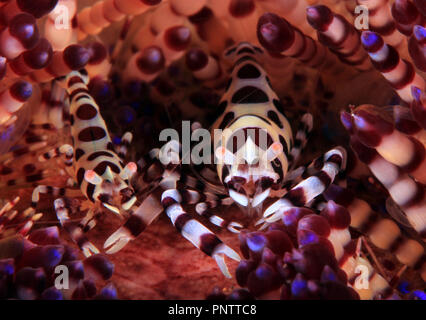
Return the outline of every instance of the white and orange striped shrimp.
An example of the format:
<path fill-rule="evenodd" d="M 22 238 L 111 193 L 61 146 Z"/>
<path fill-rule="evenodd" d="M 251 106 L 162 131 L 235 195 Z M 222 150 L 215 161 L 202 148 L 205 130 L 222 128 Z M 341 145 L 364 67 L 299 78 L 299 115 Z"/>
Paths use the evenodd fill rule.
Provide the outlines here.
<path fill-rule="evenodd" d="M 65 79 L 66 87 L 70 100 L 70 120 L 72 145 L 65 145 L 43 155 L 44 160 L 62 154 L 66 155 L 66 169 L 80 190 L 65 188 L 50 187 L 42 185 L 35 187 L 32 198 L 32 208 L 36 207 L 39 200 L 39 193 L 50 194 L 63 197 L 73 195 L 77 196 L 83 194 L 92 204 L 84 220 L 80 223 L 78 228 L 73 228 L 72 237 L 83 250 L 86 255 L 99 252 L 81 233 L 93 227 L 96 223 L 96 215 L 105 208 L 119 215 L 125 214 L 136 202 L 136 197 L 129 181 L 137 169 L 136 164 L 130 161 L 126 166 L 116 152 L 110 138 L 107 127 L 100 113 L 99 107 L 89 93 L 84 76 L 79 72 L 71 72 Z M 61 198 L 55 201 L 55 207 L 58 218 L 63 226 L 69 218 L 65 200 Z M 129 143 L 132 135 L 128 134 L 124 137 Z"/>

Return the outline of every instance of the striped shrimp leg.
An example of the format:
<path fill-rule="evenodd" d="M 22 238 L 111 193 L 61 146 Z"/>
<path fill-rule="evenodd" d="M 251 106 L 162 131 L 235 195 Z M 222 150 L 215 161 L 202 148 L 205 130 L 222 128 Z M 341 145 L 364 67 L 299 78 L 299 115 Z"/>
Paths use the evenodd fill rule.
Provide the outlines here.
<path fill-rule="evenodd" d="M 163 167 L 152 157 L 143 161 L 146 165 L 140 171 L 145 171 L 145 175 L 143 176 L 144 184 L 152 185 L 156 180 L 159 184 L 160 188 L 169 190 L 177 190 L 181 194 L 183 199 L 181 203 L 190 205 L 200 203 L 206 204 L 222 202 L 220 200 L 210 196 L 206 193 L 191 189 L 194 184 L 189 181 L 185 174 L 181 174 L 173 175 L 174 167 L 169 166 Z M 138 237 L 145 229 L 149 225 L 164 211 L 161 201 L 152 192 L 138 207 L 131 210 L 129 219 L 112 235 L 105 241 L 104 248 L 107 248 L 107 253 L 115 253 L 125 246 L 129 241 Z M 215 216 L 211 216 L 211 223 L 222 224 L 226 221 Z M 229 223 L 229 226 L 241 227 L 238 225 Z M 185 187 L 177 187 L 178 179 L 180 185 Z"/>
<path fill-rule="evenodd" d="M 35 136 L 30 139 L 34 139 L 34 143 L 31 145 L 7 154 L 10 156 L 8 163 L 2 163 L 0 166 L 0 186 L 7 186 L 10 188 L 14 186 L 19 187 L 23 187 L 23 185 L 34 185 L 35 182 L 42 180 L 52 175 L 51 168 L 51 164 L 47 163 L 46 161 L 54 157 L 58 157 L 64 155 L 65 170 L 71 169 L 73 155 L 71 146 L 65 145 L 49 150 L 44 149 L 45 145 L 45 141 L 40 140 L 38 136 Z M 33 162 L 26 162 L 22 163 L 18 157 L 22 155 L 26 155 L 34 158 Z M 60 175 L 66 174 L 60 168 Z M 36 156 L 42 152 L 37 159 Z M 19 169 L 15 168 L 19 166 Z"/>
<path fill-rule="evenodd" d="M 65 144 L 60 147 L 57 147 L 46 152 L 39 156 L 39 161 L 42 162 L 49 160 L 49 159 L 59 157 L 59 156 L 63 155 L 65 156 L 64 163 L 67 167 L 71 167 L 73 164 L 73 154 L 74 156 L 73 150 L 74 152 L 73 147 L 67 144 Z"/>
<path fill-rule="evenodd" d="M 115 150 L 117 154 L 121 159 L 125 159 L 125 158 L 128 153 L 131 143 L 132 139 L 133 141 L 133 135 L 129 132 L 125 132 L 127 133 L 124 133 L 120 140 L 119 144 L 114 147 Z"/>
<path fill-rule="evenodd" d="M 418 271 L 423 279 L 426 279 L 426 257 L 423 246 L 420 242 L 405 236 L 402 230 L 394 220 L 386 218 L 382 218 L 377 212 L 375 212 L 367 202 L 361 199 L 357 198 L 348 190 L 332 184 L 324 194 L 325 199 L 334 201 L 347 209 L 351 217 L 350 226 L 368 237 L 372 244 L 381 249 L 390 251 L 396 258 L 399 262 L 413 268 Z"/>
<path fill-rule="evenodd" d="M 314 199 L 317 196 L 323 193 L 333 181 L 339 172 L 345 168 L 346 158 L 346 152 L 343 148 L 339 147 L 327 152 L 323 157 L 323 167 L 316 173 L 301 182 L 294 187 L 280 199 L 267 208 L 264 213 L 263 218 L 267 223 L 271 223 L 281 219 L 283 215 L 283 210 L 292 207 L 297 207 L 304 206 Z"/>
<path fill-rule="evenodd" d="M 156 196 L 151 193 L 137 208 L 133 208 L 129 210 L 130 216 L 125 223 L 106 240 L 103 246 L 107 254 L 113 254 L 121 250 L 128 242 L 137 238 L 164 210 Z"/>
<path fill-rule="evenodd" d="M 107 239 L 104 244 L 104 248 L 108 254 L 112 254 L 120 250 L 130 241 L 138 237 L 164 210 L 160 200 L 155 194 L 156 187 L 162 188 L 162 190 L 176 187 L 179 174 L 174 174 L 177 166 L 173 163 L 166 164 L 160 161 L 159 156 L 159 149 L 154 149 L 138 161 L 138 177 L 133 184 L 140 185 L 140 194 L 150 193 L 141 203 L 131 208 L 128 213 L 129 217 L 124 224 Z M 172 140 L 165 144 L 175 160 L 179 158 L 179 144 Z"/>
<path fill-rule="evenodd" d="M 368 165 L 374 175 L 385 187 L 394 201 L 396 202 L 405 213 L 410 223 L 417 232 L 421 235 L 423 239 L 426 239 L 426 206 L 425 189 L 423 185 L 415 181 L 408 175 L 404 173 L 396 166 L 387 161 L 377 153 L 377 151 L 364 145 L 357 139 L 353 137 L 350 143 L 362 161 Z"/>
<path fill-rule="evenodd" d="M 306 11 L 308 23 L 316 30 L 319 41 L 326 46 L 332 51 L 336 53 L 340 59 L 346 63 L 354 66 L 359 70 L 363 71 L 371 68 L 371 64 L 367 58 L 368 56 L 361 45 L 358 32 L 353 25 L 348 22 L 344 17 L 333 12 L 327 6 L 321 5 L 308 7 Z"/>
<path fill-rule="evenodd" d="M 195 246 L 208 255 L 214 258 L 223 274 L 230 279 L 231 276 L 225 262 L 225 255 L 236 261 L 240 261 L 239 255 L 232 249 L 221 241 L 215 234 L 186 212 L 182 206 L 183 199 L 181 193 L 176 189 L 169 189 L 164 192 L 161 197 L 161 202 L 168 216 L 178 231 Z"/>
<path fill-rule="evenodd" d="M 69 197 L 76 197 L 81 196 L 81 192 L 80 191 L 76 189 L 72 189 L 61 187 L 55 187 L 42 185 L 38 185 L 34 190 L 32 194 L 32 199 L 31 206 L 34 210 L 36 208 L 40 198 L 40 194 L 51 195 L 55 197 L 61 196 L 62 197 L 66 196 Z"/>
<path fill-rule="evenodd" d="M 188 184 L 182 181 L 182 174 L 180 181 L 179 179 L 178 187 L 174 190 L 179 193 L 182 200 L 180 204 L 183 205 L 195 205 L 196 212 L 201 216 L 209 220 L 209 222 L 221 228 L 227 228 L 231 232 L 238 233 L 243 226 L 239 223 L 230 220 L 218 215 L 212 213 L 210 209 L 214 208 L 221 205 L 231 205 L 233 202 L 232 198 L 228 197 L 224 198 L 213 193 L 204 191 L 205 187 L 201 185 L 201 188 L 193 189 L 190 181 Z"/>
<path fill-rule="evenodd" d="M 187 185 L 189 187 L 202 193 L 209 193 L 219 195 L 223 195 L 227 194 L 226 190 L 220 182 L 214 183 L 206 180 L 206 181 L 195 176 L 189 175 L 184 172 L 180 172 L 179 183 L 183 185 Z M 217 175 L 217 172 L 209 169 L 204 169 L 201 174 L 203 178 L 205 173 L 211 174 L 213 173 Z"/>
<path fill-rule="evenodd" d="M 180 193 L 182 200 L 181 204 L 188 205 L 195 205 L 195 211 L 201 216 L 209 220 L 210 223 L 222 228 L 227 228 L 230 232 L 238 233 L 239 229 L 243 227 L 240 223 L 235 222 L 218 215 L 212 213 L 211 209 L 218 207 L 221 205 L 230 205 L 234 202 L 232 198 L 223 196 L 226 192 L 226 190 L 218 190 L 211 183 L 206 183 L 191 176 L 188 176 L 182 172 L 179 178 L 177 192 Z"/>
<path fill-rule="evenodd" d="M 358 138 L 361 143 L 371 148 L 375 148 L 376 150 L 385 160 L 398 167 L 404 172 L 410 175 L 420 183 L 426 183 L 426 154 L 424 145 L 419 141 L 411 136 L 407 136 L 395 129 L 393 124 L 385 120 L 379 116 L 379 111 L 370 105 L 364 105 L 357 108 L 351 115 L 347 113 L 342 114 L 343 123 L 352 130 L 354 135 Z"/>
<path fill-rule="evenodd" d="M 165 168 L 158 158 L 159 150 L 155 148 L 137 162 L 138 168 L 138 172 L 140 172 L 140 176 L 138 180 L 144 187 L 164 179 L 167 174 L 168 168 Z"/>
<path fill-rule="evenodd" d="M 8 237 L 8 234 L 11 235 L 21 234 L 22 236 L 26 236 L 34 224 L 34 222 L 40 219 L 44 215 L 41 213 L 35 213 L 31 208 L 27 208 L 25 211 L 21 212 L 14 210 L 15 206 L 19 201 L 21 197 L 16 197 L 12 200 L 7 200 L 2 207 L 0 205 L 0 234 L 4 237 Z"/>
<path fill-rule="evenodd" d="M 88 230 L 84 230 L 85 226 L 81 224 L 77 224 L 69 221 L 69 215 L 71 211 L 71 207 L 69 203 L 65 198 L 59 198 L 54 201 L 54 206 L 57 217 L 61 224 L 69 234 L 71 238 L 79 247 L 83 252 L 83 254 L 87 257 L 93 254 L 99 253 L 99 251 L 87 238 L 84 233 L 84 232 Z"/>
<path fill-rule="evenodd" d="M 208 219 L 213 224 L 219 227 L 228 229 L 231 232 L 235 233 L 239 233 L 241 228 L 244 227 L 240 223 L 226 219 L 223 217 L 212 213 L 211 210 L 222 205 L 228 206 L 234 203 L 234 201 L 231 197 L 221 198 L 214 194 L 206 193 L 204 195 L 204 199 L 196 204 L 195 210 L 199 215 Z"/>
<path fill-rule="evenodd" d="M 361 43 L 369 55 L 373 65 L 385 78 L 392 86 L 403 100 L 410 103 L 413 99 L 411 92 L 411 86 L 416 86 L 423 90 L 425 89 L 425 80 L 420 75 L 416 73 L 414 68 L 411 63 L 400 58 L 399 54 L 393 46 L 386 44 L 381 36 L 376 33 L 368 31 L 364 31 L 361 36 Z"/>
<path fill-rule="evenodd" d="M 8 200 L 0 209 L 0 216 L 2 216 L 5 212 L 9 211 L 14 208 L 17 203 L 18 203 L 20 199 L 19 195 L 12 200 Z"/>

